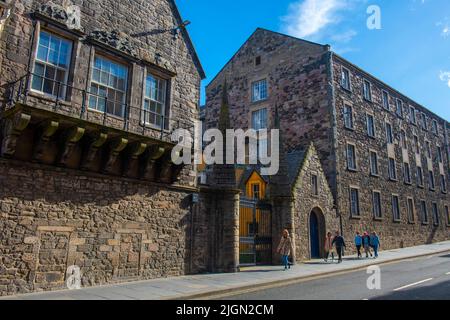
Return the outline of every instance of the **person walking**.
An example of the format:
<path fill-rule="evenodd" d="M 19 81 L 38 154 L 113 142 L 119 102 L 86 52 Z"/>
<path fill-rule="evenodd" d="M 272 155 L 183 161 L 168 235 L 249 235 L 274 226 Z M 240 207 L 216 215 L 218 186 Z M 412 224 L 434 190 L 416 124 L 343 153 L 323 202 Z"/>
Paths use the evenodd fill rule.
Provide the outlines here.
<path fill-rule="evenodd" d="M 370 244 L 374 251 L 374 257 L 375 259 L 379 257 L 378 253 L 380 245 L 380 240 L 376 232 L 373 232 L 370 238 Z"/>
<path fill-rule="evenodd" d="M 370 237 L 368 233 L 369 232 L 365 232 L 362 238 L 363 245 L 366 256 L 366 258 L 369 258 L 369 254 L 371 258 L 372 256 L 372 254 L 370 244 Z"/>
<path fill-rule="evenodd" d="M 335 238 L 333 240 L 332 244 L 335 245 L 338 256 L 338 263 L 342 263 L 343 259 L 343 251 L 345 247 L 346 249 L 345 241 L 344 237 L 340 235 L 340 232 L 338 231 L 337 230 Z"/>
<path fill-rule="evenodd" d="M 331 253 L 332 261 L 334 261 L 333 242 L 333 237 L 331 232 L 328 232 L 328 233 L 325 240 L 325 262 L 328 262 L 328 260 Z"/>
<path fill-rule="evenodd" d="M 357 232 L 355 238 L 354 242 L 357 249 L 358 259 L 362 258 L 361 250 L 362 246 L 362 238 L 359 232 Z"/>
<path fill-rule="evenodd" d="M 292 240 L 289 234 L 289 232 L 287 229 L 283 231 L 282 237 L 279 244 L 277 251 L 282 257 L 282 262 L 285 268 L 285 271 L 291 268 L 291 266 L 289 262 L 289 257 L 293 250 L 292 244 Z"/>

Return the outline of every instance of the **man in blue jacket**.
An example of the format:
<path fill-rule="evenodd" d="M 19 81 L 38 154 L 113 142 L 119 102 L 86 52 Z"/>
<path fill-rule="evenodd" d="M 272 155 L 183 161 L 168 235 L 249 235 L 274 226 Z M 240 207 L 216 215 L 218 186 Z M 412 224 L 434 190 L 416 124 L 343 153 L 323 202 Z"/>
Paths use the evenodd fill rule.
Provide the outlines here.
<path fill-rule="evenodd" d="M 370 238 L 370 244 L 374 251 L 375 258 L 378 258 L 378 252 L 380 245 L 380 240 L 376 232 L 373 232 Z"/>

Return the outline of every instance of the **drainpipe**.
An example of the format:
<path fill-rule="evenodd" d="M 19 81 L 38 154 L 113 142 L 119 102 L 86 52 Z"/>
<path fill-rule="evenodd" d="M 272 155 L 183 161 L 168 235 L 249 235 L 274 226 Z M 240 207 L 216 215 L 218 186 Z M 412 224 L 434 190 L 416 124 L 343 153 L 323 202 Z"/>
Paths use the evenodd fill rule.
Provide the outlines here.
<path fill-rule="evenodd" d="M 331 47 L 327 44 L 327 58 L 328 80 L 328 94 L 331 101 L 331 111 L 333 131 L 332 138 L 332 142 L 334 157 L 334 167 L 335 177 L 334 181 L 335 189 L 335 197 L 336 195 L 335 203 L 336 213 L 339 218 L 339 224 L 341 235 L 343 235 L 343 226 L 342 215 L 341 215 L 339 202 L 340 198 L 339 179 L 340 177 L 338 169 L 339 158 L 337 120 L 336 102 L 335 95 L 334 79 L 333 58 L 333 52 L 331 51 Z"/>

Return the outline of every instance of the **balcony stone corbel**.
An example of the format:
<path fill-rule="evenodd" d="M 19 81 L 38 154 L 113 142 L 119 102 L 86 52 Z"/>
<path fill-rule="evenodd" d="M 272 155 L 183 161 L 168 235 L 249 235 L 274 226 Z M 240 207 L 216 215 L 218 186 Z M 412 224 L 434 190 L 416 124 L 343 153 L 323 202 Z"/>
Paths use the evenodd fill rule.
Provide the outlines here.
<path fill-rule="evenodd" d="M 117 138 L 111 142 L 107 151 L 105 160 L 104 165 L 102 169 L 102 171 L 106 173 L 110 173 L 111 172 L 116 161 L 121 152 L 126 148 L 128 144 L 128 140 L 124 138 Z"/>
<path fill-rule="evenodd" d="M 70 129 L 69 129 L 63 137 L 63 141 L 62 143 L 63 147 L 62 150 L 63 150 L 60 156 L 59 163 L 62 165 L 66 165 L 69 158 L 72 153 L 73 150 L 76 145 L 83 137 L 85 133 L 85 128 L 79 127 L 74 127 Z"/>
<path fill-rule="evenodd" d="M 147 144 L 139 142 L 135 142 L 129 146 L 129 151 L 127 155 L 126 156 L 124 164 L 123 169 L 124 176 L 130 176 L 132 167 L 131 165 L 133 161 L 138 159 L 146 150 L 148 146 Z"/>
<path fill-rule="evenodd" d="M 97 154 L 99 149 L 105 144 L 108 138 L 108 134 L 103 132 L 97 132 L 90 140 L 87 147 L 84 151 L 84 152 L 81 163 L 81 169 L 84 170 L 89 170 Z"/>
<path fill-rule="evenodd" d="M 159 174 L 159 179 L 158 179 L 160 182 L 170 184 L 174 182 L 174 178 L 173 178 L 175 165 L 172 161 L 172 152 L 170 151 L 171 152 L 167 152 L 161 160 L 161 164 Z M 180 152 L 177 152 L 177 156 L 180 156 Z"/>
<path fill-rule="evenodd" d="M 1 147 L 1 156 L 12 157 L 15 153 L 18 139 L 23 131 L 27 128 L 31 120 L 31 115 L 23 113 L 17 113 L 11 118 L 5 118 L 2 122 L 2 133 L 3 137 Z"/>
<path fill-rule="evenodd" d="M 55 134 L 59 128 L 59 122 L 55 120 L 47 120 L 42 124 L 40 132 L 40 136 L 35 148 L 34 153 L 33 159 L 36 161 L 42 161 L 45 150 L 46 145 Z"/>
<path fill-rule="evenodd" d="M 142 157 L 142 163 L 140 167 L 142 168 L 141 177 L 146 180 L 150 180 L 154 181 L 155 179 L 156 166 L 156 162 L 163 156 L 166 151 L 165 148 L 158 146 L 153 146 L 147 149 L 147 150 Z"/>

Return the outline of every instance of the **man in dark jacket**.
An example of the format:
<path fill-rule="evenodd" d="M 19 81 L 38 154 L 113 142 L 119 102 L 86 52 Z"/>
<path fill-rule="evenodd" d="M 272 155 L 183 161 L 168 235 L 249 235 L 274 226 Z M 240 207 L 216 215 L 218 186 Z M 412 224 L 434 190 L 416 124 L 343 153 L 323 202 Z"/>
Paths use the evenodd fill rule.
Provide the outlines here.
<path fill-rule="evenodd" d="M 338 263 L 342 263 L 343 249 L 346 248 L 345 241 L 345 239 L 341 236 L 339 232 L 336 232 L 336 235 L 332 243 L 334 245 L 335 245 L 337 253 L 339 258 Z"/>

